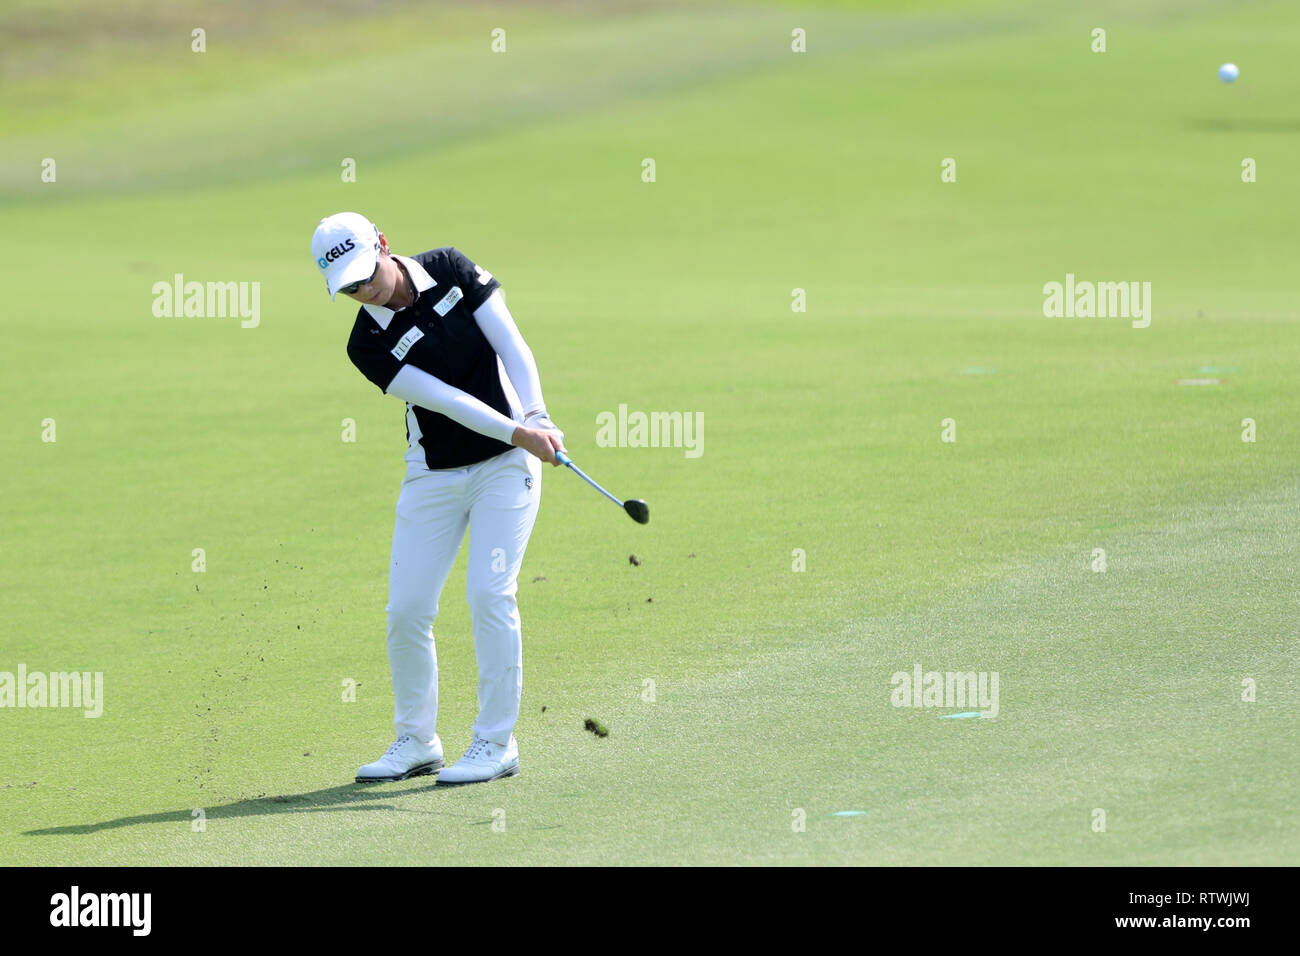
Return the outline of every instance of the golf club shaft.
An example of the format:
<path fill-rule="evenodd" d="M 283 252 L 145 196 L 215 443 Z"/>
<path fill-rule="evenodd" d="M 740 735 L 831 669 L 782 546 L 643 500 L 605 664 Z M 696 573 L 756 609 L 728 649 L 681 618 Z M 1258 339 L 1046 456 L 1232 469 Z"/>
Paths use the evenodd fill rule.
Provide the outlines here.
<path fill-rule="evenodd" d="M 573 470 L 581 478 L 616 504 L 621 508 L 623 507 L 623 502 L 611 494 L 589 477 L 580 469 L 576 466 L 573 462 L 565 453 L 557 451 L 556 456 L 557 461 Z"/>

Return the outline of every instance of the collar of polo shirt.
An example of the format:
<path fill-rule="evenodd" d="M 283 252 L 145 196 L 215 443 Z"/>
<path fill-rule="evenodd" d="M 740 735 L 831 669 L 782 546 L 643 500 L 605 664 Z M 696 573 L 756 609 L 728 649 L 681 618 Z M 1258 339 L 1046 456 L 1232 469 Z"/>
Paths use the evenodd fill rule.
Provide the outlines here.
<path fill-rule="evenodd" d="M 417 261 L 401 255 L 393 254 L 393 258 L 403 265 L 414 284 L 417 296 L 438 284 Z M 379 306 L 366 303 L 362 306 L 371 316 L 381 328 L 386 330 L 392 318 L 397 312 L 384 306 Z"/>

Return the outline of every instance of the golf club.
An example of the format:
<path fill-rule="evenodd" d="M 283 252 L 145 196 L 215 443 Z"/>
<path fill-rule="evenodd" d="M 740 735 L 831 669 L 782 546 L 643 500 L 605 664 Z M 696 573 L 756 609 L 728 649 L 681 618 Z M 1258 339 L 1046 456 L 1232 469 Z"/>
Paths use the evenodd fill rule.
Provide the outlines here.
<path fill-rule="evenodd" d="M 585 474 L 564 452 L 556 451 L 555 456 L 557 461 L 573 470 L 581 478 L 623 509 L 634 520 L 642 524 L 647 524 L 649 520 L 649 510 L 648 505 L 644 500 L 632 499 L 622 502 Z"/>

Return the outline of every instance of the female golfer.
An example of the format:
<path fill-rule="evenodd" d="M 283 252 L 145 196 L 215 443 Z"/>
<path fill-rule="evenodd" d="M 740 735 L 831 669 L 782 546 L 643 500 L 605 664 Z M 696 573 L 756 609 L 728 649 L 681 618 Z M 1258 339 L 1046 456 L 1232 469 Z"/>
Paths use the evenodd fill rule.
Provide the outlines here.
<path fill-rule="evenodd" d="M 340 291 L 361 303 L 348 344 L 348 356 L 364 376 L 386 393 L 406 401 L 407 468 L 397 503 L 388 592 L 387 644 L 395 703 L 396 742 L 376 761 L 358 769 L 357 782 L 398 780 L 443 770 L 444 752 L 437 731 L 438 678 L 433 632 L 440 595 L 468 525 L 469 547 L 466 593 L 471 612 L 478 669 L 478 713 L 467 752 L 439 776 L 438 785 L 489 781 L 519 773 L 518 747 L 512 733 L 519 714 L 522 684 L 521 624 L 516 602 L 517 578 L 540 503 L 542 461 L 556 466 L 555 450 L 564 451 L 563 435 L 548 418 L 535 361 L 507 309 L 497 280 L 454 247 L 441 247 L 409 258 L 391 253 L 385 235 L 359 213 L 340 213 L 323 219 L 314 232 L 311 251 L 332 298 Z"/>

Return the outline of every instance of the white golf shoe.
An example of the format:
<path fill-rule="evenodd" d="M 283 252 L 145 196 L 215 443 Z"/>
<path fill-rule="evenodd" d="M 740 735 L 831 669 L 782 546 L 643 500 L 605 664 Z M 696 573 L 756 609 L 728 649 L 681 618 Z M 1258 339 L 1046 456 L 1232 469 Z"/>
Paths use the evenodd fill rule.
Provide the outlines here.
<path fill-rule="evenodd" d="M 438 781 L 439 785 L 453 785 L 485 782 L 519 774 L 519 760 L 517 742 L 512 735 L 508 744 L 503 745 L 476 737 L 462 758 L 441 773 Z"/>
<path fill-rule="evenodd" d="M 404 780 L 411 777 L 432 774 L 442 769 L 444 765 L 444 754 L 441 742 L 436 733 L 431 743 L 426 744 L 409 735 L 400 735 L 379 760 L 363 766 L 357 771 L 356 782 L 361 783 Z"/>

